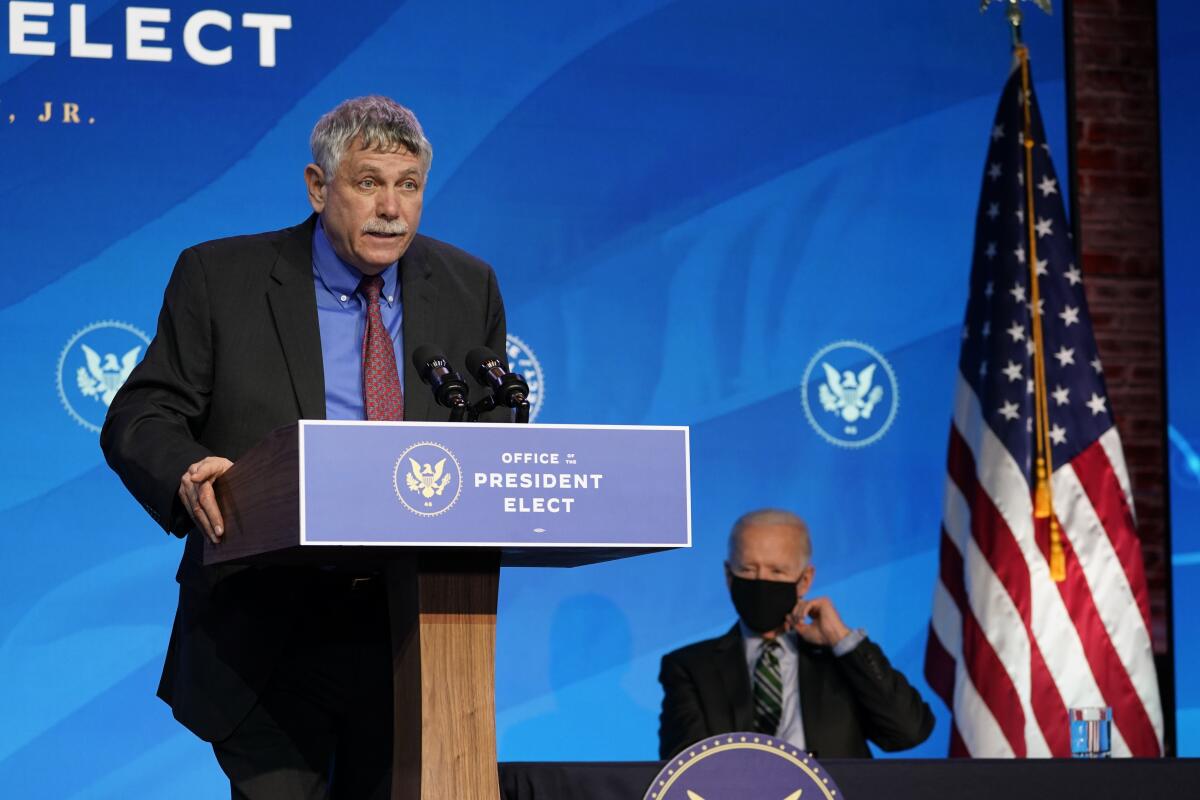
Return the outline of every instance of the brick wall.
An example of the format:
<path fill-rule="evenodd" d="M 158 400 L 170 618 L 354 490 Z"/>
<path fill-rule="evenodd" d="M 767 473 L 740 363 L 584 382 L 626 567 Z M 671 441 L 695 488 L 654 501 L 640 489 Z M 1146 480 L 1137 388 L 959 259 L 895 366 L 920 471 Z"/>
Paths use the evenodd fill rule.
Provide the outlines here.
<path fill-rule="evenodd" d="M 1071 0 L 1065 7 L 1074 146 L 1073 202 L 1075 224 L 1088 298 L 1111 401 L 1130 471 L 1150 591 L 1154 650 L 1161 657 L 1169 647 L 1169 578 L 1163 328 L 1156 7 L 1152 0 Z"/>
<path fill-rule="evenodd" d="M 1150 592 L 1151 629 L 1166 722 L 1166 755 L 1175 753 L 1175 674 L 1170 652 L 1170 538 L 1166 470 L 1166 395 L 1164 382 L 1162 200 L 1159 190 L 1158 111 L 1158 5 L 1152 0 L 1066 0 L 1068 104 L 1072 118 L 1072 197 L 1075 238 L 1080 247 L 1088 302 L 1129 471 Z"/>

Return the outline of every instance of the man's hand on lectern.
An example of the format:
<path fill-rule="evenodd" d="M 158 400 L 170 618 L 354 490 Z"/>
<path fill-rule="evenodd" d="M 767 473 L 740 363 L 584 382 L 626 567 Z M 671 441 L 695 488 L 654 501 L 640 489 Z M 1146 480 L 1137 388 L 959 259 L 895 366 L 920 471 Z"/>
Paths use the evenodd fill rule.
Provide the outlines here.
<path fill-rule="evenodd" d="M 223 519 L 215 497 L 213 482 L 234 464 L 230 460 L 220 457 L 208 457 L 191 465 L 181 478 L 178 495 L 191 517 L 213 544 L 218 544 L 224 533 Z"/>

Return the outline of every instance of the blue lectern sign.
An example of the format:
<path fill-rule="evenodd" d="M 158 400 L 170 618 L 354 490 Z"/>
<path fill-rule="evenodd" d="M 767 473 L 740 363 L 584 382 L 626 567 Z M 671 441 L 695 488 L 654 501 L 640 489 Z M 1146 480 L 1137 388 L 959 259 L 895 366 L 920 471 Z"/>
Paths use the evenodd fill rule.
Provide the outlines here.
<path fill-rule="evenodd" d="M 300 521 L 301 545 L 372 545 L 451 546 L 460 545 L 683 548 L 691 545 L 689 452 L 687 427 L 539 425 L 302 421 L 299 427 L 301 500 Z"/>

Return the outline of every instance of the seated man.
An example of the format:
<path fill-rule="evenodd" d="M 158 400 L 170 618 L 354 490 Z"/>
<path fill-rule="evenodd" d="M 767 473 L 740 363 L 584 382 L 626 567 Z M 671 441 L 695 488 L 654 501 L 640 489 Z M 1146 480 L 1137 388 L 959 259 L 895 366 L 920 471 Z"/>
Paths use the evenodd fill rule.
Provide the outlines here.
<path fill-rule="evenodd" d="M 723 636 L 689 645 L 663 656 L 660 677 L 664 690 L 659 733 L 660 758 L 668 759 L 698 740 L 725 732 L 756 731 L 783 739 L 822 758 L 870 757 L 867 738 L 887 752 L 910 748 L 927 739 L 935 722 L 928 705 L 862 630 L 848 630 L 828 598 L 805 599 L 814 575 L 807 524 L 791 512 L 767 509 L 748 513 L 733 524 L 724 576 L 740 620 Z"/>

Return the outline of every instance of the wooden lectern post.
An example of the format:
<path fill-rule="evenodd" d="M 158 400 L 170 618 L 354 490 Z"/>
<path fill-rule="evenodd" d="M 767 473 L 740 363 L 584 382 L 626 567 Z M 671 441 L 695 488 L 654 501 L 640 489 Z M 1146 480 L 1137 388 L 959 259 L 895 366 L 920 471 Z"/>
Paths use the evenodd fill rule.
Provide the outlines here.
<path fill-rule="evenodd" d="M 392 800 L 499 800 L 494 705 L 495 628 L 500 560 L 498 551 L 467 551 L 455 553 L 428 552 L 418 557 L 389 562 L 385 570 L 392 624 L 395 729 L 392 788 Z"/>

